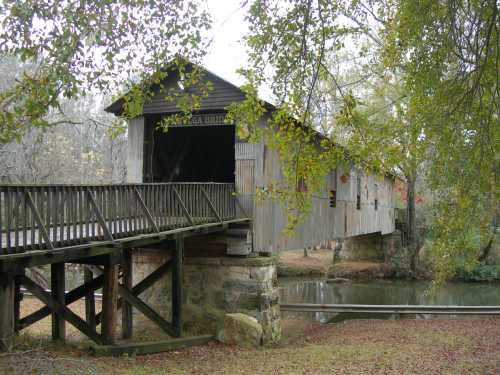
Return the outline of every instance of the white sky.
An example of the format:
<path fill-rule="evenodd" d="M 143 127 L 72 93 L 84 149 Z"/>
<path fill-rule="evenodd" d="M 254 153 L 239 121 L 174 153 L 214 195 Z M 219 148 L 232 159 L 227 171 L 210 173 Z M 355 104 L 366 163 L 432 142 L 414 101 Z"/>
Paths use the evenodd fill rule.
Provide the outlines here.
<path fill-rule="evenodd" d="M 239 86 L 244 83 L 242 77 L 237 74 L 236 70 L 246 65 L 247 61 L 247 56 L 244 45 L 241 40 L 248 28 L 244 20 L 245 9 L 241 8 L 241 0 L 207 0 L 207 5 L 212 16 L 212 33 L 213 41 L 204 62 L 204 66 L 209 70 L 227 80 Z"/>

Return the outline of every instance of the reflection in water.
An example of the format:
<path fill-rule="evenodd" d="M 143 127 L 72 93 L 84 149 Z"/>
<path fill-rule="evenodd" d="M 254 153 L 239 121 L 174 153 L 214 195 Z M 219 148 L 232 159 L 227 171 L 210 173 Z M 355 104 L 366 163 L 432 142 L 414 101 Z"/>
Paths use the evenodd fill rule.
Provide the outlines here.
<path fill-rule="evenodd" d="M 427 305 L 500 305 L 499 284 L 461 283 L 448 283 L 444 285 L 431 295 L 427 294 L 429 283 L 420 281 L 379 281 L 338 283 L 328 283 L 324 280 L 293 280 L 281 279 L 281 303 L 354 304 Z M 330 320 L 337 314 L 316 312 L 314 313 L 287 313 L 318 321 L 325 322 Z"/>

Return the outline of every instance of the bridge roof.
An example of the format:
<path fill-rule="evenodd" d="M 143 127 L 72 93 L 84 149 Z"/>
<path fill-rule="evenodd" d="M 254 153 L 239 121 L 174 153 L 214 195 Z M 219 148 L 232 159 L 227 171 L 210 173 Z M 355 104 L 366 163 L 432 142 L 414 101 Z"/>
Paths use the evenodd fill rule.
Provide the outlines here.
<path fill-rule="evenodd" d="M 245 94 L 238 86 L 203 67 L 191 62 L 186 62 L 187 71 L 196 67 L 201 70 L 203 79 L 211 83 L 213 87 L 208 96 L 201 101 L 201 111 L 223 111 L 226 107 L 235 102 L 241 101 L 245 98 Z M 161 92 L 160 85 L 155 85 L 151 88 L 155 94 L 144 106 L 143 114 L 149 114 L 172 113 L 180 112 L 180 109 L 173 100 L 166 100 L 165 96 L 166 92 Z M 179 75 L 177 68 L 173 67 L 173 63 L 167 65 L 164 71 L 168 73 L 167 77 L 163 80 L 161 85 L 175 93 L 180 93 L 180 89 L 178 85 Z M 105 108 L 105 111 L 118 115 L 123 111 L 124 97 L 129 93 L 127 93 Z M 274 110 L 275 106 L 264 100 L 260 99 L 268 110 Z M 195 87 L 188 89 L 197 95 L 201 91 Z"/>

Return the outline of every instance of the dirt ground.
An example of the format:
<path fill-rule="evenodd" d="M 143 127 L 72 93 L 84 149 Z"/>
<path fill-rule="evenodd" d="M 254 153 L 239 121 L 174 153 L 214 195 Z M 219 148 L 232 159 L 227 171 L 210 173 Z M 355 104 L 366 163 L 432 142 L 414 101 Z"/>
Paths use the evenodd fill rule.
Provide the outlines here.
<path fill-rule="evenodd" d="M 27 374 L 103 374 L 131 375 L 160 374 L 225 374 L 229 375 L 272 374 L 350 374 L 406 374 L 410 375 L 429 374 L 500 374 L 500 318 L 469 318 L 465 319 L 414 320 L 353 320 L 335 324 L 322 325 L 301 320 L 288 320 L 283 322 L 284 340 L 278 347 L 258 349 L 245 349 L 214 342 L 206 345 L 165 353 L 147 356 L 111 358 L 90 356 L 82 342 L 78 343 L 72 329 L 68 328 L 69 335 L 74 339 L 71 346 L 51 343 L 48 339 L 50 328 L 50 319 L 19 336 L 15 350 L 11 353 L 0 354 L 0 374 L 10 375 Z M 76 305 L 74 311 L 81 311 L 81 306 Z"/>
<path fill-rule="evenodd" d="M 325 276 L 333 261 L 333 251 L 328 249 L 312 250 L 308 250 L 308 256 L 304 258 L 304 252 L 301 248 L 300 250 L 290 250 L 279 253 L 278 270 L 278 275 L 281 277 L 296 276 Z"/>
<path fill-rule="evenodd" d="M 304 252 L 301 248 L 300 250 L 292 250 L 279 253 L 278 268 L 278 277 L 285 277 L 315 276 L 320 277 L 358 279 L 375 279 L 384 278 L 390 276 L 392 272 L 391 268 L 383 263 L 368 261 L 343 261 L 333 264 L 333 251 L 328 249 L 312 250 L 308 251 L 308 256 L 304 257 Z"/>

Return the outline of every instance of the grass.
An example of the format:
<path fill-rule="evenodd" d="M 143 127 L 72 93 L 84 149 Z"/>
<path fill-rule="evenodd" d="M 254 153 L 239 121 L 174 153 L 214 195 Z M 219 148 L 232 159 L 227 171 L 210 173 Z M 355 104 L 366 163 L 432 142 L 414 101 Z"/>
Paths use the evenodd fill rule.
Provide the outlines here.
<path fill-rule="evenodd" d="M 338 324 L 324 325 L 298 320 L 287 320 L 283 322 L 284 340 L 278 347 L 259 349 L 245 349 L 213 342 L 207 345 L 165 353 L 146 356 L 113 358 L 105 357 L 93 357 L 80 347 L 74 335 L 71 347 L 47 342 L 50 324 L 41 324 L 20 336 L 14 353 L 0 354 L 0 374 L 10 375 L 25 374 L 115 374 L 119 375 L 194 374 L 263 374 L 309 375 L 322 374 L 409 374 L 500 374 L 500 318 L 469 318 L 464 319 L 409 320 L 353 320 Z"/>

